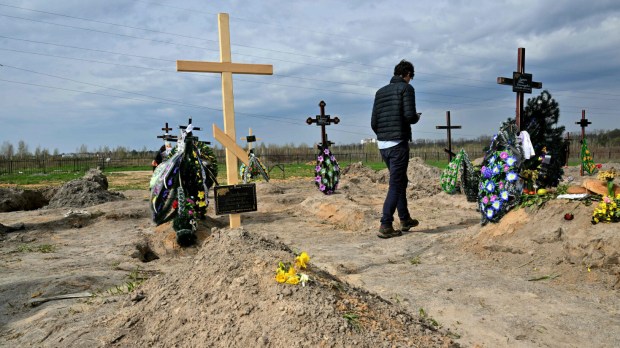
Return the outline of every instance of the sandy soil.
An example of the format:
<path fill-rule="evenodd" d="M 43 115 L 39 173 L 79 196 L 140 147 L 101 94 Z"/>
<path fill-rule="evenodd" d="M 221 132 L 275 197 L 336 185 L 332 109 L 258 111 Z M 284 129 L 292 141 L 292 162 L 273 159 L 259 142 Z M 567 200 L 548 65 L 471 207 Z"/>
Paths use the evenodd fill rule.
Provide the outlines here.
<path fill-rule="evenodd" d="M 171 225 L 154 226 L 150 219 L 147 190 L 122 191 L 128 199 L 80 209 L 44 209 L 0 214 L 1 225 L 24 225 L 24 230 L 0 234 L 0 346 L 15 347 L 241 346 L 420 347 L 620 347 L 620 225 L 589 223 L 593 207 L 576 201 L 554 200 L 537 209 L 515 209 L 498 223 L 482 226 L 474 203 L 466 202 L 464 195 L 448 195 L 439 191 L 439 171 L 414 158 L 410 164 L 409 204 L 412 215 L 420 220 L 420 226 L 397 238 L 383 240 L 376 237 L 382 202 L 387 188 L 386 174 L 356 165 L 343 172 L 342 185 L 335 195 L 323 196 L 309 178 L 257 182 L 259 212 L 242 214 L 242 229 L 227 229 L 227 216 L 214 216 L 211 205 L 209 217 L 199 224 L 199 246 L 183 249 L 175 245 Z M 304 250 L 312 257 L 308 273 L 313 280 L 307 287 L 277 284 L 272 277 L 279 261 L 292 261 L 295 252 Z M 93 293 L 91 297 L 36 302 L 53 295 Z M 127 180 L 148 182 L 150 172 L 134 172 Z M 148 247 L 160 258 L 147 262 L 139 261 Z M 579 183 L 578 168 L 569 168 L 565 177 Z M 111 187 L 122 186 L 122 176 L 109 179 Z M 576 216 L 571 222 L 562 218 L 569 211 Z"/>

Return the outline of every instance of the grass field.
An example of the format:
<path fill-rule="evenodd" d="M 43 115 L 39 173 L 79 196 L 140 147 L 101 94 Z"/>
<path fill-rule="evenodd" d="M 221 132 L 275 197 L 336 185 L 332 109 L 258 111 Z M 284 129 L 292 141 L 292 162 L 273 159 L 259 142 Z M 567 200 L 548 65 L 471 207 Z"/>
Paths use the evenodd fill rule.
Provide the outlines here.
<path fill-rule="evenodd" d="M 74 172 L 70 173 L 29 174 L 10 174 L 0 175 L 0 186 L 30 186 L 34 185 L 41 186 L 55 186 L 60 185 L 71 180 L 80 178 L 85 174 L 82 172 Z M 270 168 L 270 178 L 279 179 L 295 177 L 310 177 L 314 176 L 314 164 L 286 164 L 280 165 Z M 124 172 L 139 171 L 151 171 L 151 166 L 130 166 L 132 167 L 114 168 L 103 172 L 108 176 L 122 176 Z M 116 187 L 112 185 L 110 188 L 116 190 L 139 189 L 144 188 L 143 183 L 132 183 Z M 443 169 L 447 166 L 448 162 L 446 158 L 445 160 L 426 160 L 428 165 Z M 222 184 L 226 184 L 226 169 L 224 165 L 220 163 L 218 173 L 218 181 Z M 363 164 L 377 171 L 386 168 L 385 163 L 381 162 L 370 162 Z M 342 169 L 352 162 L 341 162 L 339 163 Z M 569 165 L 574 166 L 580 164 L 576 161 L 572 161 Z"/>

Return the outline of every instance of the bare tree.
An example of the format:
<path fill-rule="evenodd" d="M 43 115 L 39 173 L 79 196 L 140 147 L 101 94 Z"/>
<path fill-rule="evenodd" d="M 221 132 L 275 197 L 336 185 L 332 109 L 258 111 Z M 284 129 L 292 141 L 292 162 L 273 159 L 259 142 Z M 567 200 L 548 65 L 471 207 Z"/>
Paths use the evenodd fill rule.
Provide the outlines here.
<path fill-rule="evenodd" d="M 1 146 L 0 149 L 0 155 L 4 156 L 6 158 L 12 158 L 14 155 L 14 145 L 7 141 L 4 141 Z"/>
<path fill-rule="evenodd" d="M 16 156 L 20 158 L 24 158 L 30 155 L 28 148 L 28 145 L 22 140 L 21 139 L 18 143 L 18 146 Z"/>

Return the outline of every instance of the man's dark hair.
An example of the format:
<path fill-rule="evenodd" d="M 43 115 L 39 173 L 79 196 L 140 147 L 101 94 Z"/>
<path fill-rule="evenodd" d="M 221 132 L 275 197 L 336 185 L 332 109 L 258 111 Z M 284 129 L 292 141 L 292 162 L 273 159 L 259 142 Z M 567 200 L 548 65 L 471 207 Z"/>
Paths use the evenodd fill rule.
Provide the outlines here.
<path fill-rule="evenodd" d="M 403 59 L 395 66 L 394 71 L 394 75 L 396 76 L 400 76 L 405 77 L 409 74 L 412 78 L 414 75 L 414 68 L 412 63 L 408 61 Z"/>

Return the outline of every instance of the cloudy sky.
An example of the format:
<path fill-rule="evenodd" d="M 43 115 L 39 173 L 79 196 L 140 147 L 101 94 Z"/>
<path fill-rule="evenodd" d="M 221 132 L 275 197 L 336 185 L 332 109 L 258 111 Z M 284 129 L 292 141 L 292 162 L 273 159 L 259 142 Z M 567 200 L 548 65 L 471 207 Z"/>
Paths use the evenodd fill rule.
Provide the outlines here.
<path fill-rule="evenodd" d="M 602 1 L 421 1 L 288 1 L 56 0 L 0 1 L 0 143 L 24 140 L 32 151 L 37 147 L 72 152 L 85 143 L 90 151 L 101 146 L 156 149 L 161 143 L 161 129 L 166 121 L 177 130 L 192 117 L 202 139 L 213 141 L 211 125 L 223 126 L 220 74 L 176 72 L 176 60 L 219 61 L 217 13 L 229 13 L 233 63 L 273 64 L 274 75 L 233 75 L 237 138 L 247 134 L 249 128 L 267 144 L 313 144 L 320 141 L 320 128 L 305 124 L 305 118 L 319 114 L 318 102 L 326 101 L 326 113 L 342 119 L 338 125 L 328 127 L 329 139 L 339 144 L 355 143 L 374 135 L 369 125 L 374 93 L 390 80 L 394 65 L 403 58 L 413 61 L 417 73 L 412 83 L 416 90 L 418 111 L 423 113 L 421 121 L 413 129 L 415 138 L 444 139 L 446 134 L 435 127 L 444 124 L 446 111 L 450 111 L 453 125 L 461 125 L 463 129 L 452 131 L 455 138 L 471 138 L 494 134 L 502 121 L 514 115 L 515 96 L 510 87 L 496 84 L 497 76 L 511 76 L 516 69 L 518 47 L 526 48 L 526 70 L 560 103 L 560 123 L 574 133 L 583 108 L 592 124 L 589 130 L 619 128 L 618 107 L 620 97 L 620 1 Z M 525 97 L 538 96 L 540 89 Z"/>

